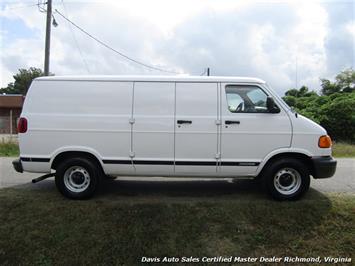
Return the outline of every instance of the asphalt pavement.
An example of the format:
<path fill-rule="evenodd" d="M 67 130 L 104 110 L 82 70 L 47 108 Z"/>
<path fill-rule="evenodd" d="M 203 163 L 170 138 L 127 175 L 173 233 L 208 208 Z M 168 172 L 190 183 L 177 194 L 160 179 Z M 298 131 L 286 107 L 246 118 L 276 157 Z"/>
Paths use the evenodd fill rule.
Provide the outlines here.
<path fill-rule="evenodd" d="M 338 163 L 336 172 L 333 177 L 325 179 L 311 179 L 311 187 L 320 192 L 352 193 L 355 193 L 355 158 L 337 158 Z M 50 178 L 45 181 L 34 184 L 30 183 L 32 179 L 40 176 L 43 174 L 31 173 L 17 173 L 12 166 L 12 161 L 16 158 L 6 157 L 0 157 L 0 188 L 17 186 L 28 187 L 39 189 L 54 185 L 54 178 Z M 138 182 L 142 181 L 143 182 L 149 181 L 156 182 L 177 182 L 181 183 L 186 182 L 204 182 L 229 183 L 233 182 L 232 179 L 221 179 L 201 178 L 197 179 L 193 178 L 173 178 L 151 177 L 119 177 L 116 179 L 127 182 L 131 181 Z"/>

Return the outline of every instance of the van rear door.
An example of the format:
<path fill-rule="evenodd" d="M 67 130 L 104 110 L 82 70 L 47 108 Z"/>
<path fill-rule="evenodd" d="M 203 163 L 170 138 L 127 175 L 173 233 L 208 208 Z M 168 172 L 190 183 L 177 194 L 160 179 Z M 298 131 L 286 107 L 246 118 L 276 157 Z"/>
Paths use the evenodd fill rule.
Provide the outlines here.
<path fill-rule="evenodd" d="M 175 84 L 172 82 L 135 82 L 133 90 L 134 95 L 133 108 L 133 116 L 131 120 L 132 126 L 132 139 L 130 155 L 135 169 L 135 174 L 150 175 L 172 175 L 174 171 L 174 108 L 175 101 L 174 97 L 175 91 Z"/>

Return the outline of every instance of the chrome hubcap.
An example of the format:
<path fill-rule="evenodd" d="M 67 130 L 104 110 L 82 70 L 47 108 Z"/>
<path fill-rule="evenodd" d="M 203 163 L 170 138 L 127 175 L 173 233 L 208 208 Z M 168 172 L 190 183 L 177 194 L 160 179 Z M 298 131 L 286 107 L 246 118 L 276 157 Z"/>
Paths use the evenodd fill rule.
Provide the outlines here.
<path fill-rule="evenodd" d="M 64 178 L 64 183 L 67 189 L 71 191 L 72 192 L 79 193 L 84 191 L 89 187 L 90 183 L 90 176 L 86 169 L 80 166 L 73 166 L 69 168 L 65 171 Z"/>
<path fill-rule="evenodd" d="M 274 186 L 278 192 L 284 195 L 290 195 L 294 193 L 300 188 L 301 184 L 301 176 L 299 172 L 292 168 L 282 168 L 275 174 L 274 179 Z"/>

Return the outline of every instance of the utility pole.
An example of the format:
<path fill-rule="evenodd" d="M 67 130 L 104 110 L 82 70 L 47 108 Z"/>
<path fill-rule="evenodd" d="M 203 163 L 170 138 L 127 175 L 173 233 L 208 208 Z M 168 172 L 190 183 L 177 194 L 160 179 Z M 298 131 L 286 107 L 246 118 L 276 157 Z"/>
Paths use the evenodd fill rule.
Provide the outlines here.
<path fill-rule="evenodd" d="M 210 68 L 208 66 L 207 71 L 207 76 L 210 76 Z"/>
<path fill-rule="evenodd" d="M 47 0 L 47 8 L 46 27 L 45 46 L 45 50 L 44 69 L 44 75 L 47 76 L 49 75 L 49 68 L 50 50 L 50 46 L 51 28 L 52 10 L 52 0 Z"/>
<path fill-rule="evenodd" d="M 296 64 L 295 79 L 295 88 L 298 89 L 298 54 L 296 54 Z"/>

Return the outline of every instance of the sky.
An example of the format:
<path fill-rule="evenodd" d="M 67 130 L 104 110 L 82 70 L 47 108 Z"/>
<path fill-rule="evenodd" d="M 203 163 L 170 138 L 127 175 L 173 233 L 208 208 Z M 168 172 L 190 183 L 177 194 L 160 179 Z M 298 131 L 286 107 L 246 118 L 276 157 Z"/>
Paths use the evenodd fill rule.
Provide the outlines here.
<path fill-rule="evenodd" d="M 52 27 L 51 42 L 50 71 L 58 75 L 167 75 L 168 73 L 150 69 L 129 61 L 91 39 L 61 17 L 55 9 L 88 32 L 114 49 L 140 62 L 183 75 L 201 75 L 207 66 L 211 68 L 211 75 L 257 77 L 263 79 L 281 95 L 288 89 L 305 85 L 314 90 L 320 90 L 320 78 L 333 79 L 337 73 L 347 68 L 354 67 L 355 57 L 355 0 L 329 1 L 300 1 L 292 0 L 284 1 L 202 0 L 113 0 L 91 1 L 53 0 L 54 17 L 59 26 Z M 43 69 L 46 14 L 40 11 L 36 5 L 39 0 L 0 0 L 0 86 L 4 87 L 13 80 L 12 76 L 21 68 L 37 67 Z"/>

